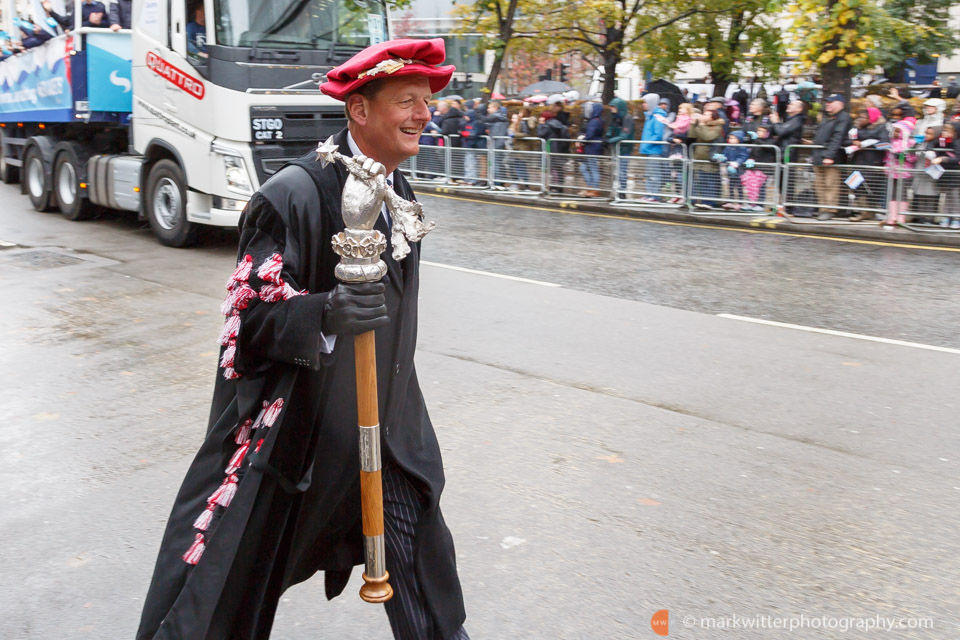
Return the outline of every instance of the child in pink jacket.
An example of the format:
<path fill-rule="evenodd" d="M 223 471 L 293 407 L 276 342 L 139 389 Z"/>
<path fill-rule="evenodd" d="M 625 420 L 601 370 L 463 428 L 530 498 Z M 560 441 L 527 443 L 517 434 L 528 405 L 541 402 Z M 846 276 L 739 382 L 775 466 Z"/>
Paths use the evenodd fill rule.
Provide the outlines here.
<path fill-rule="evenodd" d="M 908 210 L 909 205 L 906 201 L 896 199 L 901 195 L 906 196 L 906 181 L 912 177 L 911 170 L 916 162 L 915 154 L 907 153 L 914 143 L 913 132 L 915 125 L 915 118 L 908 117 L 894 123 L 891 135 L 891 144 L 885 156 L 885 171 L 892 178 L 889 195 L 888 216 L 886 220 L 881 223 L 885 230 L 893 230 L 897 225 L 905 222 L 906 218 L 903 212 Z"/>

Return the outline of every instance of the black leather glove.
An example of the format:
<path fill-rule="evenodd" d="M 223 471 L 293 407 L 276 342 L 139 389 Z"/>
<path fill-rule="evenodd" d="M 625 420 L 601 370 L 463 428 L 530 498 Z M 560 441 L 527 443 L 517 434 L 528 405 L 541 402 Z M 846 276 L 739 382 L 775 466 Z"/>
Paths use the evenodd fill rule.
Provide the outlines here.
<path fill-rule="evenodd" d="M 356 335 L 385 326 L 389 323 L 385 302 L 385 286 L 383 282 L 373 282 L 369 283 L 340 283 L 331 293 L 323 308 L 322 333 L 327 336 L 338 335 Z"/>

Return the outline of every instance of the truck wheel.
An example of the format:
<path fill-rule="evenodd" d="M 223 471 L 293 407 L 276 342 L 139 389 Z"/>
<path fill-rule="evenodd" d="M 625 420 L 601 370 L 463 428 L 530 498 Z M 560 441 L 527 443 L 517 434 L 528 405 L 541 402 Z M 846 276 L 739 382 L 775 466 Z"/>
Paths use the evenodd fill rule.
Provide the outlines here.
<path fill-rule="evenodd" d="M 93 214 L 94 209 L 93 205 L 82 193 L 80 187 L 80 173 L 82 168 L 75 152 L 72 148 L 65 148 L 58 154 L 54 163 L 53 174 L 53 191 L 57 205 L 65 218 L 76 221 L 90 218 Z"/>
<path fill-rule="evenodd" d="M 19 182 L 19 168 L 8 164 L 6 156 L 6 147 L 2 142 L 4 136 L 2 132 L 0 132 L 0 180 L 7 184 L 13 184 Z"/>
<path fill-rule="evenodd" d="M 188 221 L 186 215 L 187 194 L 185 177 L 181 168 L 174 161 L 163 159 L 153 165 L 147 178 L 145 207 L 148 221 L 154 233 L 163 245 L 175 247 L 184 247 L 192 243 L 196 234 L 196 225 Z"/>
<path fill-rule="evenodd" d="M 36 147 L 31 146 L 27 152 L 23 163 L 25 178 L 26 192 L 34 209 L 42 212 L 52 209 L 53 197 L 47 181 L 45 169 L 41 153 Z"/>

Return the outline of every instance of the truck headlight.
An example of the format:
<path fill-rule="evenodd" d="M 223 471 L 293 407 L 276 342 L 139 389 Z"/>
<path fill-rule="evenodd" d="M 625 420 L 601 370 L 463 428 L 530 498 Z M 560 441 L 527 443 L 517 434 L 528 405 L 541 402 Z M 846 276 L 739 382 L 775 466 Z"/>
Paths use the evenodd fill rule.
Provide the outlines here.
<path fill-rule="evenodd" d="M 243 160 L 241 157 L 229 155 L 222 156 L 224 161 L 225 175 L 228 189 L 242 194 L 247 195 L 252 191 L 247 171 Z"/>

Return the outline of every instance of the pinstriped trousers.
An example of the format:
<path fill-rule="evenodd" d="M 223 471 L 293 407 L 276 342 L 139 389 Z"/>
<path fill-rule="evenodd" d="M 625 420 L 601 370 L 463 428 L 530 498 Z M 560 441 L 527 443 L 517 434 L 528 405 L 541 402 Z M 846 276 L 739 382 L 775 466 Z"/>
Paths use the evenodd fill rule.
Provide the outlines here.
<path fill-rule="evenodd" d="M 382 475 L 386 566 L 390 574 L 390 583 L 394 590 L 394 597 L 384 604 L 395 640 L 432 640 L 434 636 L 433 622 L 424 604 L 422 593 L 416 579 L 414 563 L 414 533 L 423 508 L 422 500 L 416 490 L 395 464 L 385 461 Z M 448 640 L 470 640 L 466 630 L 461 626 Z"/>

